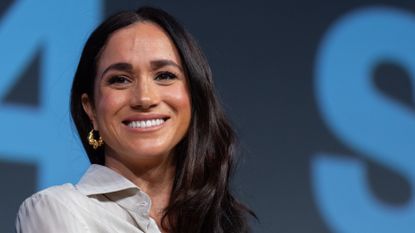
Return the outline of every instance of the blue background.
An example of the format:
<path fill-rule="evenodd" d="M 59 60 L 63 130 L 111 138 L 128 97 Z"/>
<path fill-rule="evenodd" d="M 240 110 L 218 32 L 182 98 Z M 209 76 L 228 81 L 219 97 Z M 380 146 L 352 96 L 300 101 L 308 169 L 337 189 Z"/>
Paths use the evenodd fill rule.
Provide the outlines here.
<path fill-rule="evenodd" d="M 199 41 L 211 64 L 219 94 L 240 138 L 241 161 L 233 186 L 238 195 L 256 212 L 261 221 L 252 223 L 255 232 L 383 233 L 394 232 L 415 232 L 415 206 L 413 188 L 415 184 L 415 142 L 414 88 L 415 82 L 415 3 L 411 1 L 351 1 L 335 2 L 324 0 L 285 3 L 270 1 L 141 1 L 77 0 L 67 1 L 1 0 L 0 5 L 0 181 L 2 185 L 0 203 L 0 232 L 13 232 L 14 219 L 19 204 L 35 191 L 53 185 L 76 181 L 89 165 L 69 116 L 68 98 L 71 81 L 83 44 L 91 31 L 104 17 L 122 9 L 133 9 L 144 4 L 162 7 L 178 18 Z"/>

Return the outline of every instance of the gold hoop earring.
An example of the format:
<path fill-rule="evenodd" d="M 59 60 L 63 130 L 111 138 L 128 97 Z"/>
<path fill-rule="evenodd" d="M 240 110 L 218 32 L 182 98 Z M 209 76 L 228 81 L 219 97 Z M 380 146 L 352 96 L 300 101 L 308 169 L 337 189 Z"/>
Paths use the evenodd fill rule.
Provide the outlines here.
<path fill-rule="evenodd" d="M 88 137 L 89 146 L 90 144 L 96 151 L 96 149 L 104 144 L 104 142 L 101 136 L 100 135 L 98 140 L 97 141 L 94 137 L 94 129 L 93 129 L 89 132 Z"/>

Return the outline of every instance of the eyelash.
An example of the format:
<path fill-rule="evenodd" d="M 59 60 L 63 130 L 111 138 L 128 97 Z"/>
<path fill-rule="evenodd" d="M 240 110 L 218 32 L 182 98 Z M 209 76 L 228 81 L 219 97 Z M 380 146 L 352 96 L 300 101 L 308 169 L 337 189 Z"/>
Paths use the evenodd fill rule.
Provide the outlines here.
<path fill-rule="evenodd" d="M 157 73 L 155 78 L 154 79 L 154 80 L 159 81 L 171 81 L 177 79 L 177 75 L 171 72 L 165 71 L 163 72 Z M 128 77 L 121 75 L 115 75 L 111 77 L 110 77 L 107 82 L 110 85 L 117 85 L 129 83 L 130 81 Z"/>
<path fill-rule="evenodd" d="M 173 73 L 165 71 L 166 72 L 161 72 L 156 75 L 155 80 L 160 81 L 165 80 L 170 81 L 176 79 L 177 79 L 177 75 Z"/>
<path fill-rule="evenodd" d="M 113 76 L 109 78 L 107 82 L 111 85 L 112 84 L 121 84 L 129 82 L 128 78 L 124 76 L 118 75 L 114 76 Z"/>

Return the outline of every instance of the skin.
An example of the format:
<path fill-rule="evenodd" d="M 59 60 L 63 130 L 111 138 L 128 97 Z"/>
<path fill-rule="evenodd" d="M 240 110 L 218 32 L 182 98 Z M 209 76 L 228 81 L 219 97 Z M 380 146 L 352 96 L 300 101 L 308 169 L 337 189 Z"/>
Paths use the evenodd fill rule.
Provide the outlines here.
<path fill-rule="evenodd" d="M 116 31 L 110 37 L 100 56 L 97 66 L 97 74 L 95 82 L 95 92 L 93 100 L 85 93 L 82 97 L 83 108 L 91 120 L 94 128 L 99 132 L 105 143 L 105 165 L 119 173 L 134 183 L 150 196 L 152 203 L 150 214 L 160 226 L 161 210 L 167 206 L 171 191 L 174 174 L 174 166 L 171 152 L 174 148 L 183 138 L 188 130 L 191 118 L 191 104 L 187 81 L 177 49 L 164 31 L 157 25 L 150 22 L 139 22 Z M 159 126 L 147 128 L 132 128 L 127 125 L 130 121 L 147 120 L 161 118 L 166 121 Z"/>

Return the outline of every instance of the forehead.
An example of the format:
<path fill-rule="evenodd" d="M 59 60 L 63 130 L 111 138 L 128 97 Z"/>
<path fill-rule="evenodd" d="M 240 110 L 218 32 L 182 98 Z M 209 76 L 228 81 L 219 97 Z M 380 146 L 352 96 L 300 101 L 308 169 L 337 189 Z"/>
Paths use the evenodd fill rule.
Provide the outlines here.
<path fill-rule="evenodd" d="M 167 59 L 175 62 L 181 65 L 181 61 L 176 48 L 166 32 L 159 26 L 150 22 L 139 22 L 118 30 L 113 33 L 109 38 L 105 46 L 104 47 L 98 62 L 98 70 L 117 62 L 126 62 L 138 65 L 147 63 L 153 60 Z"/>

